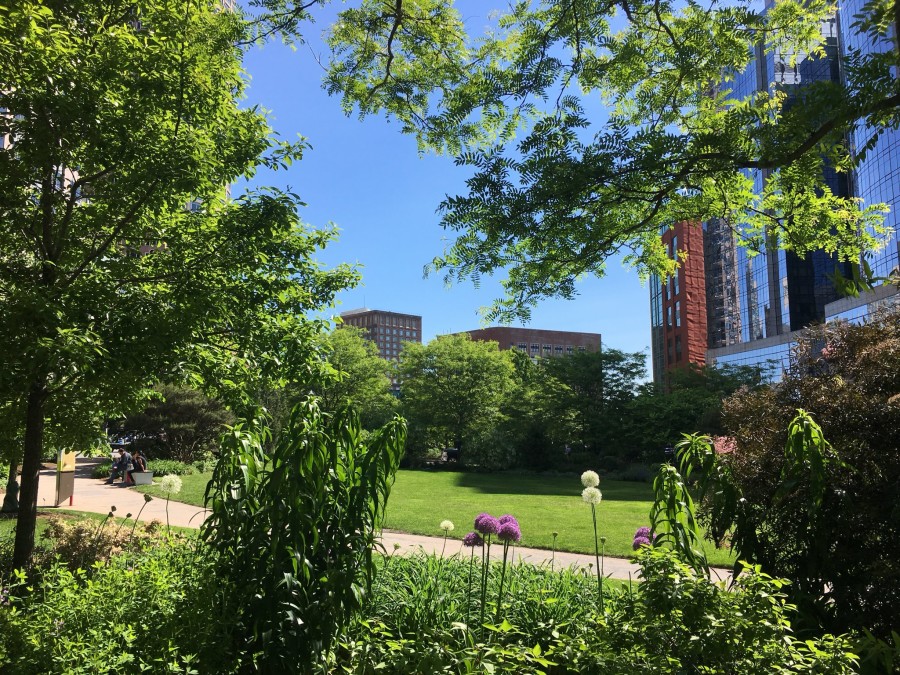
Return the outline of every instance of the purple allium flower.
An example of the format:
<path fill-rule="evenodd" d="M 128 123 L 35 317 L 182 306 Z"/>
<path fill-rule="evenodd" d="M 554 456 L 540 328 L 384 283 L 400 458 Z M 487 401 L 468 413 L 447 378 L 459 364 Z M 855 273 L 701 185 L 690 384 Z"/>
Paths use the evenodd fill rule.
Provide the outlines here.
<path fill-rule="evenodd" d="M 633 549 L 638 550 L 641 546 L 646 545 L 650 545 L 650 539 L 645 536 L 636 536 L 633 541 Z"/>
<path fill-rule="evenodd" d="M 479 533 L 475 532 L 471 532 L 464 536 L 463 541 L 464 546 L 469 547 L 478 547 L 483 546 L 483 540 Z"/>
<path fill-rule="evenodd" d="M 501 526 L 506 523 L 512 522 L 518 526 L 518 522 L 516 518 L 510 514 L 506 514 L 499 517 L 499 522 Z"/>
<path fill-rule="evenodd" d="M 476 520 L 475 529 L 482 534 L 496 534 L 499 532 L 500 526 L 498 519 L 488 514 L 483 514 Z"/>
<path fill-rule="evenodd" d="M 649 539 L 650 535 L 650 527 L 644 526 L 637 529 L 634 535 L 635 538 L 644 537 Z"/>
<path fill-rule="evenodd" d="M 521 537 L 521 531 L 519 526 L 515 519 L 511 520 L 501 524 L 498 533 L 498 539 L 503 541 L 516 542 L 520 541 Z"/>

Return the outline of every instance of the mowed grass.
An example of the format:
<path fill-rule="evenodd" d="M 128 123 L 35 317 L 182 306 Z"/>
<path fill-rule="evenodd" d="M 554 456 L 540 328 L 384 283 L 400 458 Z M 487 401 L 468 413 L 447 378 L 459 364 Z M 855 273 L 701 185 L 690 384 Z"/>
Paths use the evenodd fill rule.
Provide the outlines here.
<path fill-rule="evenodd" d="M 456 526 L 450 536 L 459 540 L 472 529 L 474 517 L 483 511 L 498 516 L 508 513 L 518 518 L 523 533 L 522 546 L 550 549 L 553 544 L 552 532 L 557 532 L 556 549 L 584 553 L 594 553 L 594 540 L 590 505 L 583 502 L 581 495 L 582 486 L 578 477 L 414 471 L 399 471 L 388 504 L 385 528 L 422 535 L 443 536 L 438 524 L 448 518 Z M 633 534 L 638 527 L 649 525 L 649 513 L 652 502 L 652 488 L 646 483 L 602 480 L 599 487 L 604 499 L 597 508 L 599 535 L 606 537 L 605 551 L 607 555 L 626 557 L 632 554 Z M 719 550 L 704 541 L 710 564 L 730 566 L 735 561 L 729 550 Z"/>
<path fill-rule="evenodd" d="M 509 513 L 519 520 L 523 534 L 522 546 L 549 549 L 553 546 L 552 532 L 557 532 L 556 549 L 581 553 L 593 553 L 594 545 L 590 506 L 581 500 L 582 487 L 578 476 L 521 475 L 506 473 L 488 474 L 400 470 L 388 501 L 385 528 L 414 534 L 443 536 L 438 524 L 448 518 L 456 526 L 450 537 L 460 540 L 472 527 L 475 516 L 484 511 L 497 516 Z M 649 513 L 653 497 L 650 483 L 601 480 L 602 501 L 598 508 L 598 528 L 600 536 L 606 537 L 606 555 L 625 557 L 631 556 L 634 531 L 639 527 L 649 525 Z M 206 486 L 211 473 L 197 473 L 182 477 L 182 491 L 171 500 L 202 506 Z M 729 550 L 718 550 L 710 543 L 704 542 L 710 563 L 719 566 L 731 566 L 735 560 Z M 165 500 L 157 478 L 155 486 L 142 486 L 135 489 Z"/>

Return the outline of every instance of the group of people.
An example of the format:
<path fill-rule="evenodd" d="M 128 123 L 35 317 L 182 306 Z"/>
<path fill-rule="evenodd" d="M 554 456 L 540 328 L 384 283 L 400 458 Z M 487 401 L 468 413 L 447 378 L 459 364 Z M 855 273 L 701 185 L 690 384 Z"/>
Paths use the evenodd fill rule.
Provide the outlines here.
<path fill-rule="evenodd" d="M 118 458 L 113 463 L 109 479 L 105 482 L 113 484 L 116 478 L 121 477 L 124 485 L 134 485 L 134 480 L 132 475 L 134 471 L 143 472 L 147 470 L 146 459 L 139 450 L 135 450 L 133 455 L 124 447 Z"/>

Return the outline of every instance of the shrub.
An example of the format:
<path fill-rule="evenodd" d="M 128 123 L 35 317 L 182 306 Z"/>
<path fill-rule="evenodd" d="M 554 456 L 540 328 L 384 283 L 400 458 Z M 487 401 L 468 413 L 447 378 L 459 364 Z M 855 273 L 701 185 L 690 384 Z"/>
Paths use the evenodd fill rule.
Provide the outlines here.
<path fill-rule="evenodd" d="M 263 450 L 267 432 L 261 424 L 237 425 L 224 437 L 220 457 L 205 497 L 213 512 L 203 525 L 202 536 L 219 555 L 216 576 L 221 582 L 226 614 L 232 617 L 233 638 L 221 646 L 229 653 L 242 655 L 245 668 L 257 667 L 266 672 L 305 672 L 331 647 L 336 633 L 360 606 L 373 572 L 372 552 L 376 528 L 383 518 L 384 508 L 403 449 L 406 425 L 398 418 L 362 442 L 358 420 L 350 411 L 324 416 L 313 399 L 294 407 L 290 420 L 268 452 Z"/>
<path fill-rule="evenodd" d="M 724 402 L 725 423 L 734 439 L 734 451 L 719 455 L 721 477 L 734 493 L 732 502 L 712 511 L 714 530 L 721 533 L 738 524 L 733 542 L 742 558 L 761 564 L 766 572 L 793 580 L 788 593 L 812 626 L 838 631 L 865 626 L 884 639 L 900 624 L 900 368 L 900 309 L 878 315 L 866 325 L 853 325 L 839 322 L 815 329 L 796 347 L 792 369 L 778 386 L 755 392 L 742 392 Z M 800 407 L 811 422 L 802 424 L 796 439 L 789 439 L 787 429 Z M 821 427 L 821 439 L 814 435 L 814 423 Z"/>
<path fill-rule="evenodd" d="M 366 617 L 355 622 L 343 634 L 338 648 L 330 657 L 330 673 L 478 672 L 516 673 L 536 672 L 626 675 L 666 673 L 791 673 L 828 672 L 836 675 L 855 672 L 855 658 L 845 637 L 826 636 L 806 642 L 792 637 L 789 620 L 793 608 L 785 602 L 783 581 L 772 579 L 753 567 L 732 591 L 712 583 L 683 563 L 673 551 L 645 547 L 639 555 L 644 581 L 622 590 L 606 589 L 605 611 L 599 612 L 594 579 L 581 571 L 556 571 L 519 563 L 508 570 L 511 593 L 502 608 L 501 621 L 489 626 L 486 639 L 480 641 L 470 619 L 478 616 L 479 593 L 469 593 L 466 582 L 468 559 L 455 556 L 446 560 L 424 555 L 387 558 L 374 586 Z M 490 574 L 493 586 L 486 596 L 494 599 L 500 574 Z"/>
<path fill-rule="evenodd" d="M 155 477 L 162 477 L 168 475 L 175 475 L 180 476 L 191 475 L 195 473 L 195 468 L 193 465 L 174 460 L 158 459 L 147 462 L 148 471 L 152 471 Z"/>
<path fill-rule="evenodd" d="M 140 552 L 158 545 L 164 537 L 160 528 L 162 523 L 156 520 L 149 523 L 125 523 L 126 518 L 133 514 L 129 514 L 122 519 L 108 518 L 100 522 L 80 519 L 74 520 L 56 517 L 51 517 L 42 536 L 51 550 L 72 569 L 89 568 L 96 562 L 106 563 L 113 557 L 125 551 Z"/>
<path fill-rule="evenodd" d="M 112 470 L 112 461 L 105 461 L 95 466 L 92 472 L 92 477 L 96 479 L 101 479 L 109 477 Z"/>
<path fill-rule="evenodd" d="M 108 562 L 74 570 L 61 561 L 48 567 L 37 577 L 29 580 L 19 572 L 5 602 L 0 600 L 0 663 L 14 666 L 3 671 L 22 675 L 63 673 L 199 672 L 206 673 L 233 672 L 234 666 L 223 661 L 223 653 L 216 646 L 227 638 L 222 632 L 228 624 L 210 610 L 217 590 L 210 557 L 186 542 L 168 541 L 140 552 L 114 555 Z"/>

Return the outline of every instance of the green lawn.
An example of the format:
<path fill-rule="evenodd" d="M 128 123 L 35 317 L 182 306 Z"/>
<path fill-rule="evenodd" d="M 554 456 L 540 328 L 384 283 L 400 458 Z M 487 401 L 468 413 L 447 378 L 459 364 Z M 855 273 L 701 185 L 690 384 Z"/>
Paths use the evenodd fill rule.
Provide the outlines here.
<path fill-rule="evenodd" d="M 558 532 L 557 549 L 592 554 L 594 545 L 590 506 L 581 500 L 582 487 L 578 477 L 414 471 L 400 471 L 388 503 L 385 528 L 418 534 L 441 536 L 439 523 L 446 518 L 456 525 L 451 537 L 461 538 L 472 529 L 474 517 L 483 510 L 496 516 L 508 513 L 518 518 L 523 533 L 522 546 L 551 549 L 553 531 Z M 651 485 L 644 483 L 601 480 L 602 502 L 598 507 L 598 528 L 600 536 L 606 536 L 606 554 L 625 558 L 633 552 L 631 546 L 635 529 L 649 524 L 648 518 L 652 499 Z M 707 544 L 707 554 L 712 565 L 730 565 L 734 561 L 730 551 L 716 550 L 712 544 Z"/>
<path fill-rule="evenodd" d="M 451 537 L 460 539 L 470 530 L 475 516 L 483 510 L 497 516 L 510 512 L 519 520 L 523 534 L 522 546 L 550 549 L 552 545 L 552 532 L 559 532 L 556 549 L 593 554 L 593 532 L 589 505 L 583 502 L 580 495 L 582 487 L 577 476 L 566 477 L 534 475 L 458 473 L 400 470 L 390 495 L 385 528 L 416 534 L 442 536 L 438 523 L 447 518 L 456 525 Z M 636 528 L 649 524 L 648 517 L 652 499 L 651 485 L 645 483 L 602 480 L 600 486 L 604 498 L 598 509 L 599 535 L 607 537 L 606 554 L 625 558 L 632 553 L 631 543 Z M 182 476 L 183 491 L 172 499 L 202 506 L 204 492 L 210 473 Z M 707 554 L 712 565 L 729 566 L 735 561 L 729 550 L 717 550 L 707 543 Z M 161 498 L 165 497 L 157 485 L 135 488 Z"/>
<path fill-rule="evenodd" d="M 197 473 L 179 477 L 182 482 L 182 490 L 176 495 L 171 495 L 171 500 L 199 506 L 204 506 L 204 501 L 205 489 L 211 477 L 211 472 Z M 139 486 L 132 488 L 140 492 L 149 494 L 156 498 L 165 500 L 166 494 L 160 489 L 159 484 L 161 478 L 154 478 L 154 485 L 150 486 Z"/>

